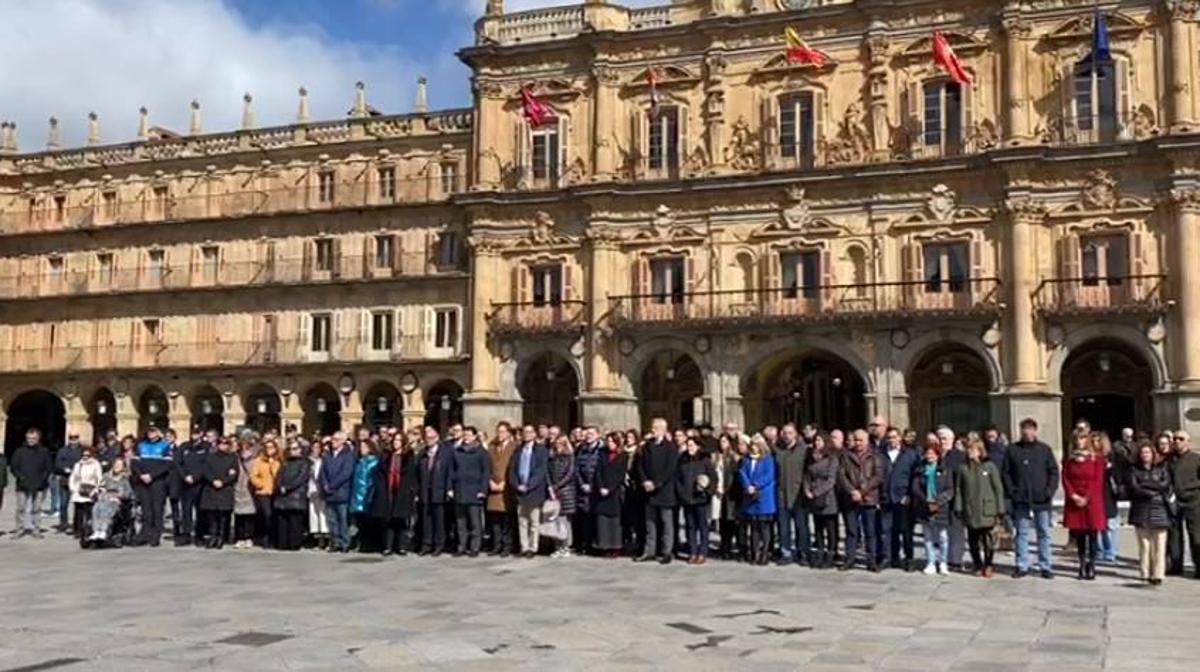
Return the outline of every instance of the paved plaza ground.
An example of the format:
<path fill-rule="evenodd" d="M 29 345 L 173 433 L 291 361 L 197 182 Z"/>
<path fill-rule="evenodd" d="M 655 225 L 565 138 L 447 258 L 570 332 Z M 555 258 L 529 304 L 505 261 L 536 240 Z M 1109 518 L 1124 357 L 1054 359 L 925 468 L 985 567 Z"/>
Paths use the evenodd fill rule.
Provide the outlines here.
<path fill-rule="evenodd" d="M 890 570 L 879 575 L 711 562 L 705 566 L 641 564 L 585 558 L 524 560 L 349 556 L 316 552 L 212 551 L 166 547 L 83 552 L 65 536 L 49 534 L 44 540 L 0 538 L 0 670 L 220 670 L 638 670 L 647 669 L 732 670 L 1053 670 L 1196 670 L 1200 654 L 1200 581 L 1174 578 L 1157 590 L 1138 586 L 1132 566 L 1106 569 L 1095 583 L 1078 583 L 1065 566 L 1056 580 L 925 576 Z M 1132 534 L 1125 533 L 1124 556 L 1132 554 Z"/>

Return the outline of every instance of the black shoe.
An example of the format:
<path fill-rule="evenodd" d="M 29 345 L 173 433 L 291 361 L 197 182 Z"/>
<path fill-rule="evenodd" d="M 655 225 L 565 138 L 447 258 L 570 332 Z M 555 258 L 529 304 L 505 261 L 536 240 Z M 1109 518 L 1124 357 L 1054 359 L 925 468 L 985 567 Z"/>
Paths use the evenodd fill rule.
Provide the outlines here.
<path fill-rule="evenodd" d="M 479 555 L 479 551 L 471 550 L 466 553 L 467 557 L 473 558 L 477 557 Z"/>
<path fill-rule="evenodd" d="M 506 549 L 498 552 L 497 555 L 502 558 L 506 558 L 510 555 L 509 551 Z"/>
<path fill-rule="evenodd" d="M 776 566 L 787 566 L 793 563 L 786 557 L 782 556 L 776 561 Z"/>
<path fill-rule="evenodd" d="M 532 559 L 534 558 L 536 554 L 532 551 L 526 551 L 522 553 L 522 557 L 526 559 Z"/>
<path fill-rule="evenodd" d="M 1052 571 L 1048 570 L 1042 570 L 1040 573 L 1041 578 L 1045 579 L 1050 580 L 1054 579 L 1054 575 Z"/>
<path fill-rule="evenodd" d="M 838 571 L 848 571 L 853 568 L 853 563 L 848 561 L 841 563 L 838 567 Z"/>
<path fill-rule="evenodd" d="M 394 552 L 390 549 L 385 549 L 381 552 L 381 556 L 386 557 L 391 556 Z"/>
<path fill-rule="evenodd" d="M 914 565 L 912 560 L 905 560 L 903 564 L 903 568 L 905 572 L 910 573 L 914 571 Z"/>
<path fill-rule="evenodd" d="M 879 573 L 883 570 L 879 563 L 875 562 L 869 562 L 869 570 L 873 573 Z"/>
<path fill-rule="evenodd" d="M 1012 574 L 1012 578 L 1017 579 L 1024 578 L 1029 575 L 1029 571 L 1024 569 L 1018 569 L 1020 568 L 1014 570 Z"/>
<path fill-rule="evenodd" d="M 648 555 L 642 555 L 634 558 L 633 561 L 636 563 L 643 563 L 653 561 L 655 557 Z"/>
<path fill-rule="evenodd" d="M 663 565 L 667 565 L 671 563 L 673 559 L 671 555 L 666 555 L 658 559 L 659 564 Z"/>
<path fill-rule="evenodd" d="M 431 557 L 438 557 L 442 555 L 443 551 L 440 549 L 435 549 L 430 553 Z"/>
<path fill-rule="evenodd" d="M 151 547 L 159 547 L 161 542 L 158 538 L 154 538 L 149 541 L 148 545 Z"/>

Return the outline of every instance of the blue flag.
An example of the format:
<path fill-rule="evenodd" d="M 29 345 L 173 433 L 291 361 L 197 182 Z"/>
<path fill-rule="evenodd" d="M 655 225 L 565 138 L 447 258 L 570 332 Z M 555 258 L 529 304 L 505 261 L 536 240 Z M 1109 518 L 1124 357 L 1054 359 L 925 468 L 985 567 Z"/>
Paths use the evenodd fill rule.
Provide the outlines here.
<path fill-rule="evenodd" d="M 1111 62 L 1111 57 L 1109 35 L 1105 16 L 1098 8 L 1095 13 L 1090 60 L 1091 68 L 1099 74 L 1101 66 Z"/>

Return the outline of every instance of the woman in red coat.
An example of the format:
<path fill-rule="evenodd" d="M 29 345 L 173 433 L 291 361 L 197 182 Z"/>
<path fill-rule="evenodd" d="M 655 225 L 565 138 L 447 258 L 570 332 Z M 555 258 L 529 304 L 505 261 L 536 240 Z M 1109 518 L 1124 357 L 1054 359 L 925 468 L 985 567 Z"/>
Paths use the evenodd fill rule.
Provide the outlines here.
<path fill-rule="evenodd" d="M 1088 432 L 1077 432 L 1074 437 L 1075 444 L 1069 458 L 1062 468 L 1062 477 L 1066 498 L 1064 513 L 1064 525 L 1069 531 L 1075 542 L 1079 559 L 1078 579 L 1095 580 L 1095 562 L 1097 557 L 1099 532 L 1108 528 L 1104 495 L 1106 466 L 1104 461 L 1096 458 Z"/>

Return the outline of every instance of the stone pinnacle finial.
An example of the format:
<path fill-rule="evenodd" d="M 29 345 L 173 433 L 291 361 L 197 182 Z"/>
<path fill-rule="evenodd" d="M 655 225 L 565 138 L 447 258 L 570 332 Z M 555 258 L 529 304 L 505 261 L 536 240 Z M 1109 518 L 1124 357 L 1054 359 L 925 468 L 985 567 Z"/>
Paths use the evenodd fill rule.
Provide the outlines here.
<path fill-rule="evenodd" d="M 308 123 L 310 119 L 308 92 L 305 86 L 301 86 L 298 91 L 299 99 L 297 117 L 297 122 L 301 124 Z"/>
<path fill-rule="evenodd" d="M 243 110 L 241 126 L 242 130 L 249 130 L 255 128 L 255 117 L 253 105 L 253 96 L 248 92 L 243 95 Z"/>
<path fill-rule="evenodd" d="M 417 87 L 414 105 L 414 112 L 420 113 L 424 113 L 428 111 L 427 80 L 425 76 L 419 76 L 417 82 Z"/>
<path fill-rule="evenodd" d="M 487 0 L 485 12 L 485 16 L 492 17 L 498 17 L 504 15 L 504 4 L 503 0 Z"/>
<path fill-rule="evenodd" d="M 47 139 L 46 148 L 51 150 L 58 149 L 61 145 L 61 132 L 59 128 L 59 120 L 55 117 L 50 117 L 48 121 L 49 126 Z"/>
<path fill-rule="evenodd" d="M 18 151 L 17 126 L 16 122 L 10 122 L 8 126 L 8 137 L 6 147 L 8 151 L 15 153 Z"/>
<path fill-rule="evenodd" d="M 101 141 L 98 115 L 94 110 L 88 113 L 87 133 L 86 144 L 89 146 L 99 145 Z"/>
<path fill-rule="evenodd" d="M 201 109 L 199 101 L 195 99 L 193 99 L 190 104 L 190 115 L 189 132 L 193 135 L 200 134 L 202 130 Z"/>
<path fill-rule="evenodd" d="M 354 105 L 351 112 L 351 116 L 355 118 L 362 118 L 368 115 L 365 89 L 365 85 L 361 80 L 355 83 L 355 98 Z"/>
<path fill-rule="evenodd" d="M 0 154 L 4 154 L 13 153 L 12 140 L 10 130 L 10 123 L 5 121 L 0 123 Z"/>
<path fill-rule="evenodd" d="M 139 119 L 137 133 L 137 139 L 142 141 L 149 140 L 149 123 L 148 110 L 145 106 L 139 107 Z"/>

